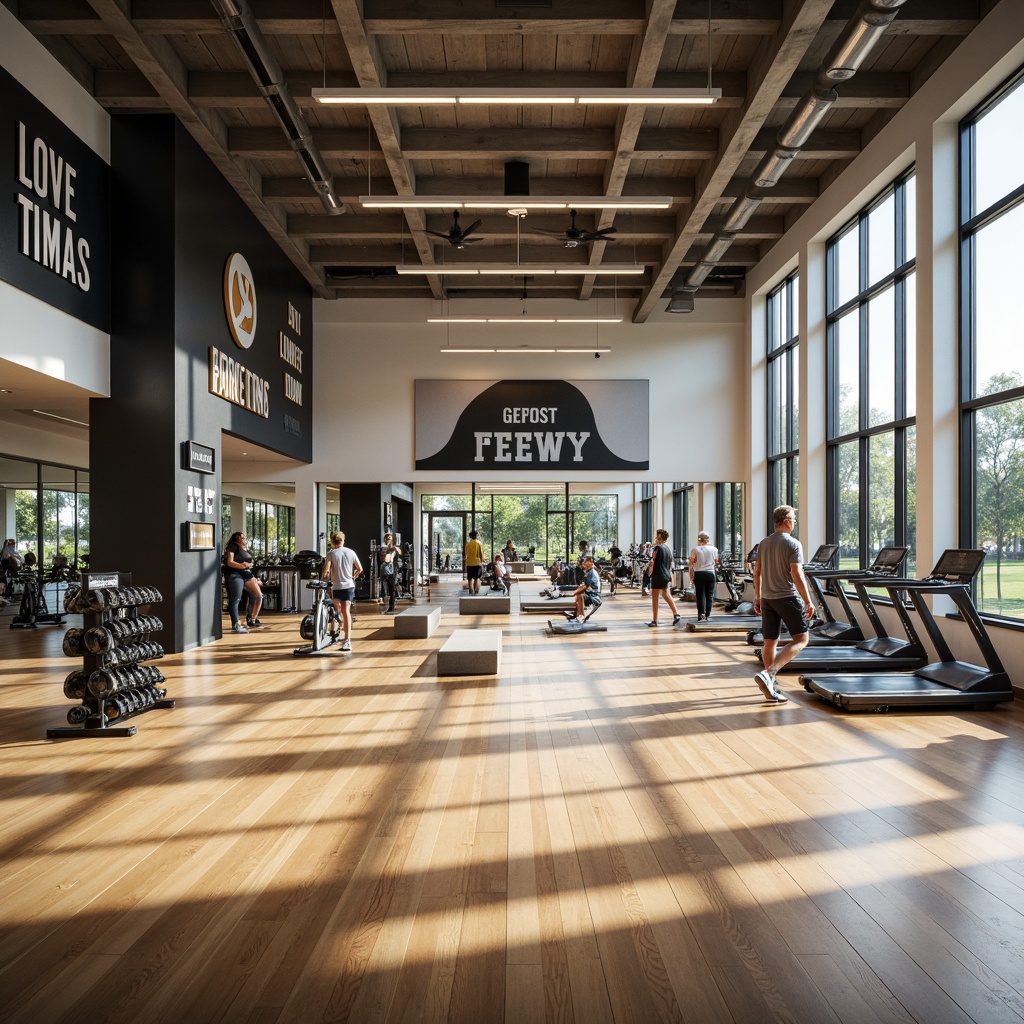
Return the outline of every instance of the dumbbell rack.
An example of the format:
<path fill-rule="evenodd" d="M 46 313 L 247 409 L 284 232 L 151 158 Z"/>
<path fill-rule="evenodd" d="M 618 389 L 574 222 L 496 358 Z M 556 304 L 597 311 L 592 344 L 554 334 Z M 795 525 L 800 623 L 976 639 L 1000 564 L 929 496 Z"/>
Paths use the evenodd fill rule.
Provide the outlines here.
<path fill-rule="evenodd" d="M 117 696 L 120 690 L 111 690 L 103 696 L 97 696 L 93 691 L 101 688 L 90 684 L 79 705 L 75 705 L 69 712 L 69 719 L 82 718 L 81 724 L 50 728 L 46 732 L 47 738 L 80 738 L 96 736 L 134 736 L 137 730 L 135 725 L 122 725 L 126 720 L 156 708 L 174 708 L 174 699 L 155 699 L 144 705 L 118 715 L 115 725 L 111 724 L 106 712 L 108 702 Z M 139 618 L 139 604 L 123 604 L 105 607 L 101 612 L 89 607 L 84 600 L 89 591 L 106 590 L 116 592 L 132 586 L 131 573 L 87 572 L 81 574 L 80 605 L 83 617 L 83 636 L 90 630 L 105 627 L 117 622 L 126 623 Z M 98 654 L 87 652 L 83 654 L 82 673 L 87 680 L 95 673 L 114 666 L 115 660 L 117 669 L 135 669 L 146 657 L 132 657 L 129 661 L 119 657 L 115 652 L 133 653 L 129 645 L 115 646 L 108 651 Z M 146 665 L 153 674 L 152 685 L 165 681 L 162 673 Z M 163 648 L 155 644 L 159 652 L 156 657 L 162 656 Z M 141 604 L 156 603 L 144 600 Z"/>

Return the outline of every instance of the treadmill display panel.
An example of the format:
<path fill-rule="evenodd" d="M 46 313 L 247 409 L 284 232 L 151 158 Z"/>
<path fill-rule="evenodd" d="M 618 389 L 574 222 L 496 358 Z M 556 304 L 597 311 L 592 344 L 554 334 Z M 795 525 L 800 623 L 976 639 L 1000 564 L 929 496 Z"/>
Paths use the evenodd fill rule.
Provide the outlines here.
<path fill-rule="evenodd" d="M 980 570 L 987 553 L 982 549 L 947 549 L 939 558 L 932 572 L 928 575 L 928 580 L 955 583 L 966 583 L 971 581 Z"/>
<path fill-rule="evenodd" d="M 907 546 L 890 546 L 881 548 L 870 568 L 873 571 L 882 572 L 895 575 L 903 561 L 909 549 Z"/>
<path fill-rule="evenodd" d="M 830 564 L 839 548 L 839 544 L 823 544 L 817 549 L 809 560 L 809 564 L 826 566 Z"/>

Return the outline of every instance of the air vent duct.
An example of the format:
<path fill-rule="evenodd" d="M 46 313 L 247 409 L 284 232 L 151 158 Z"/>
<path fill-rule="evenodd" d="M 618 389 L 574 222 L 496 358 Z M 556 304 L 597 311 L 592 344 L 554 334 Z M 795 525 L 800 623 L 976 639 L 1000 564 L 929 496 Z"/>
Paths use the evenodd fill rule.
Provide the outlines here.
<path fill-rule="evenodd" d="M 776 143 L 760 162 L 752 175 L 752 184 L 759 188 L 772 188 L 784 174 L 837 98 L 831 83 L 852 78 L 906 0 L 863 0 L 857 11 L 819 67 L 815 83 L 802 98 L 776 136 Z M 733 242 L 735 233 L 749 220 L 761 199 L 747 192 L 736 199 L 723 221 L 723 228 L 709 244 L 687 276 L 684 288 L 694 291 L 708 276 Z M 689 309 L 673 308 L 686 304 L 675 296 L 684 289 L 674 288 L 667 312 L 689 312 L 692 308 L 692 297 Z"/>

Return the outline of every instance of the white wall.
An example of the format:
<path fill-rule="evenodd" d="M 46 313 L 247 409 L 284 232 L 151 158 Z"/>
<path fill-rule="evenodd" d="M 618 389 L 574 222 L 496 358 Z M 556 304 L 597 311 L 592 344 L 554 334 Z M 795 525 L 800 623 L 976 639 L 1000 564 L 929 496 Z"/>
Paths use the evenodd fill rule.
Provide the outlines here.
<path fill-rule="evenodd" d="M 597 359 L 572 355 L 442 355 L 446 342 L 463 346 L 486 336 L 489 343 L 541 345 L 552 340 L 555 325 L 450 325 L 427 325 L 426 316 L 439 313 L 439 304 L 409 299 L 381 302 L 314 301 L 315 398 L 314 464 L 318 478 L 354 481 L 438 479 L 448 475 L 414 470 L 414 380 L 421 378 L 456 379 L 590 379 L 645 378 L 650 380 L 651 436 L 650 471 L 637 477 L 655 481 L 741 479 L 746 466 L 743 425 L 721 408 L 720 395 L 734 389 L 744 368 L 743 305 L 740 300 L 708 301 L 698 313 L 640 324 L 601 325 L 599 337 L 594 326 L 557 325 L 560 343 L 609 345 L 612 351 Z M 506 480 L 509 476 L 492 470 L 477 479 Z M 537 472 L 533 479 L 562 479 L 565 474 Z M 531 301 L 530 312 L 543 313 L 552 307 Z M 621 473 L 603 473 L 597 479 L 621 479 Z M 579 312 L 561 304 L 560 311 Z"/>

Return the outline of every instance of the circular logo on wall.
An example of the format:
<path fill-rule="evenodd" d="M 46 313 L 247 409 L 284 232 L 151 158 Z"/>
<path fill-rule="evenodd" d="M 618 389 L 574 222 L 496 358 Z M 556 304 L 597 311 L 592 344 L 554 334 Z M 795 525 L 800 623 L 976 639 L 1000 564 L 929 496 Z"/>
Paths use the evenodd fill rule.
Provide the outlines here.
<path fill-rule="evenodd" d="M 224 296 L 227 319 L 233 339 L 238 346 L 247 350 L 254 342 L 257 320 L 257 304 L 252 272 L 245 258 L 239 252 L 231 253 L 226 265 L 224 280 Z"/>

